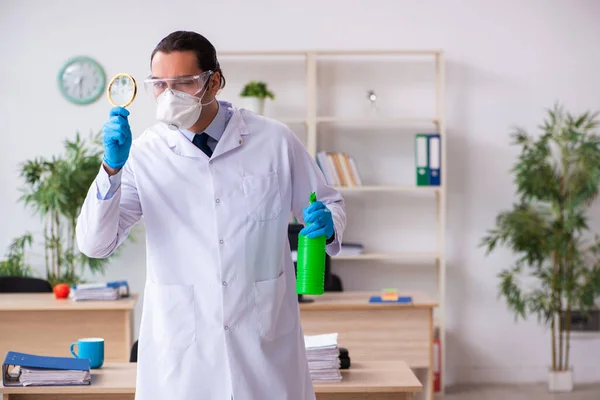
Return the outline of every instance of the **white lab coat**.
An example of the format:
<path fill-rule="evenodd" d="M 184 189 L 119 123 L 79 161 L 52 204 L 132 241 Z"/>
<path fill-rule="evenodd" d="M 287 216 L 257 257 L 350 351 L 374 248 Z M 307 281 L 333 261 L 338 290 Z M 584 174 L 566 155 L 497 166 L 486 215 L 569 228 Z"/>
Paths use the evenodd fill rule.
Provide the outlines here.
<path fill-rule="evenodd" d="M 291 130 L 283 124 L 243 110 L 233 109 L 233 115 L 210 160 L 207 156 L 180 133 L 160 124 L 151 127 L 133 142 L 129 158 L 122 171 L 120 188 L 110 200 L 99 200 L 97 186 L 108 179 L 103 169 L 89 191 L 77 223 L 77 241 L 82 252 L 91 257 L 105 258 L 120 245 L 134 225 L 143 217 L 146 229 L 147 273 L 139 343 L 136 400 L 142 400 L 236 400 L 313 400 L 315 396 L 308 368 L 296 294 L 294 269 L 287 238 L 287 228 L 291 212 L 303 223 L 302 211 L 308 204 L 310 192 L 314 191 L 333 213 L 336 240 L 326 248 L 332 256 L 339 252 L 346 221 L 343 199 L 337 191 L 326 185 L 321 171 Z"/>

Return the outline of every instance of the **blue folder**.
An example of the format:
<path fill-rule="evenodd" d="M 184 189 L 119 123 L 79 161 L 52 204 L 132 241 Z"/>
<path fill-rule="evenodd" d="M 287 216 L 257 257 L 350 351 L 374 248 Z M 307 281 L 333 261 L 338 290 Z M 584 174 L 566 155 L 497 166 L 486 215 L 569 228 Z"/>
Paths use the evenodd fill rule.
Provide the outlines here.
<path fill-rule="evenodd" d="M 9 375 L 9 366 L 18 366 L 28 368 L 35 368 L 57 370 L 86 371 L 90 372 L 90 363 L 89 359 L 85 358 L 55 357 L 43 356 L 15 352 L 9 351 L 2 366 L 2 380 L 4 386 L 22 386 L 18 377 L 13 377 Z M 92 381 L 86 380 L 81 385 L 89 385 Z"/>
<path fill-rule="evenodd" d="M 441 182 L 441 143 L 440 134 L 429 134 L 428 137 L 429 161 L 429 186 L 440 186 Z"/>
<path fill-rule="evenodd" d="M 390 300 L 384 300 L 379 296 L 371 296 L 369 302 L 372 303 L 395 303 L 393 304 L 400 303 L 410 303 L 412 302 L 412 298 L 408 296 L 399 296 L 397 300 L 396 301 Z"/>

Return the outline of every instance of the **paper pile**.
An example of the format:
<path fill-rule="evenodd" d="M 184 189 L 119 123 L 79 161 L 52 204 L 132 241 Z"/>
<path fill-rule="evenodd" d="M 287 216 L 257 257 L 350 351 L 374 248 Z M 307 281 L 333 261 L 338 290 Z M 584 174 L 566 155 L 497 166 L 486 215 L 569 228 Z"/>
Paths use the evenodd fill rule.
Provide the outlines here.
<path fill-rule="evenodd" d="M 18 367 L 20 370 L 19 382 L 24 386 L 44 386 L 81 385 L 90 384 L 91 376 L 89 371 L 65 370 L 57 370 L 37 368 L 32 368 Z"/>
<path fill-rule="evenodd" d="M 364 247 L 362 244 L 356 243 L 342 243 L 339 255 L 352 255 L 350 256 L 358 255 L 362 254 L 364 251 Z"/>
<path fill-rule="evenodd" d="M 75 301 L 91 300 L 104 301 L 118 300 L 119 298 L 128 296 L 129 294 L 128 284 L 124 281 L 117 282 L 83 284 L 73 286 L 72 296 Z"/>
<path fill-rule="evenodd" d="M 307 336 L 304 337 L 309 369 L 312 381 L 319 382 L 338 382 L 342 380 L 342 376 L 340 372 L 340 354 L 337 341 L 338 335 L 337 333 L 328 334 Z"/>

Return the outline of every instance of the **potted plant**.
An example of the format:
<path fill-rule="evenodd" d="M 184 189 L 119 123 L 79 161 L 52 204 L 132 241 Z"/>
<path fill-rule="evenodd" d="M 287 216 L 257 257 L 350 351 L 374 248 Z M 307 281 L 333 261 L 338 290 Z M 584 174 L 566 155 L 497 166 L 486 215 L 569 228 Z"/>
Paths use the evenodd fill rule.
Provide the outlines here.
<path fill-rule="evenodd" d="M 501 245 L 508 246 L 516 256 L 514 264 L 500 272 L 499 295 L 505 298 L 508 307 L 515 315 L 516 320 L 529 314 L 537 316 L 538 321 L 551 329 L 551 363 L 549 370 L 549 391 L 571 391 L 573 387 L 572 368 L 570 363 L 571 315 L 574 310 L 587 314 L 593 307 L 595 299 L 600 293 L 600 240 L 590 232 L 586 211 L 597 195 L 600 182 L 600 137 L 594 133 L 599 124 L 598 113 L 586 113 L 576 116 L 566 112 L 556 104 L 548 113 L 539 136 L 532 137 L 523 129 L 517 128 L 513 135 L 514 143 L 522 149 L 512 170 L 519 200 L 510 209 L 497 214 L 495 227 L 483 238 L 481 245 L 487 248 L 486 255 Z"/>
<path fill-rule="evenodd" d="M 46 278 L 53 286 L 59 283 L 75 284 L 82 281 L 81 274 L 85 269 L 103 273 L 105 265 L 109 259 L 91 259 L 78 251 L 75 238 L 76 222 L 86 195 L 100 168 L 103 151 L 99 135 L 90 138 L 89 144 L 77 134 L 75 140 L 65 140 L 66 153 L 61 156 L 54 156 L 50 159 L 39 157 L 24 163 L 21 168 L 21 176 L 25 181 L 24 193 L 20 200 L 40 216 L 43 222 L 43 238 L 45 254 Z M 26 245 L 30 246 L 33 240 L 32 235 L 26 235 L 14 242 L 9 253 L 8 262 L 14 264 L 18 262 L 24 266 L 23 257 Z M 31 271 L 27 266 L 24 271 Z"/>
<path fill-rule="evenodd" d="M 265 99 L 269 98 L 274 101 L 275 96 L 268 88 L 266 83 L 259 81 L 251 81 L 245 85 L 240 95 L 240 96 L 244 98 L 244 108 L 245 108 L 257 114 L 263 115 L 264 111 Z"/>

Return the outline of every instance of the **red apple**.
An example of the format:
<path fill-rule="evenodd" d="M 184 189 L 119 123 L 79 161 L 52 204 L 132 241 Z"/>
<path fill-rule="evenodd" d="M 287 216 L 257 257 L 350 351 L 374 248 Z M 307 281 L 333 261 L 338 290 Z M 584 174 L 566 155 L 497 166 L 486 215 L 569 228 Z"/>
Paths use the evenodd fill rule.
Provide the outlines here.
<path fill-rule="evenodd" d="M 53 291 L 57 299 L 61 299 L 68 298 L 70 290 L 70 286 L 64 283 L 62 283 L 54 286 Z"/>

